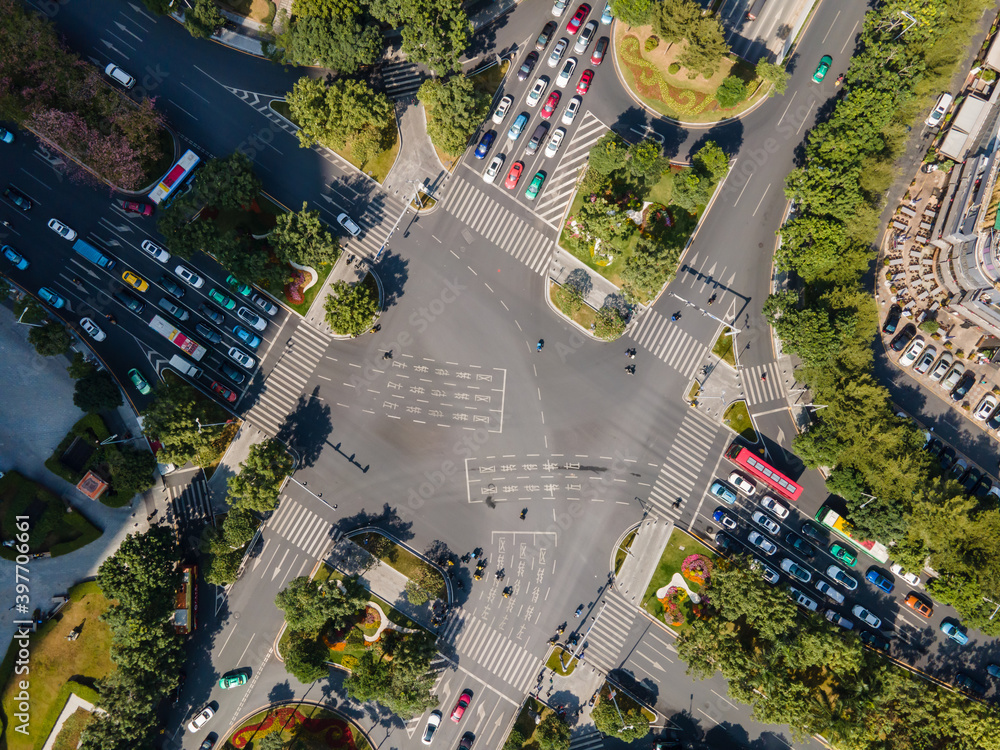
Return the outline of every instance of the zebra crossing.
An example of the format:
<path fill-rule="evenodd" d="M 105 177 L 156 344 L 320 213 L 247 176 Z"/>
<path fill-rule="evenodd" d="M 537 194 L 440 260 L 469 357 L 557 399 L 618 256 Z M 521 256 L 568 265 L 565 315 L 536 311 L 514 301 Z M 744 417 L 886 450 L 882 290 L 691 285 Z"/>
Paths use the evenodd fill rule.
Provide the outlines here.
<path fill-rule="evenodd" d="M 319 558 L 325 551 L 332 539 L 333 524 L 286 495 L 280 495 L 278 509 L 266 524 L 268 531 L 281 537 L 294 546 L 304 551 L 309 558 Z"/>
<path fill-rule="evenodd" d="M 329 340 L 325 335 L 300 321 L 285 345 L 285 349 L 265 379 L 263 384 L 246 416 L 246 420 L 272 436 L 278 435 L 303 392 L 303 387 L 325 353 Z"/>
<path fill-rule="evenodd" d="M 604 746 L 604 735 L 594 727 L 588 727 L 587 730 L 579 734 L 574 734 L 571 738 L 569 750 L 602 750 Z"/>
<path fill-rule="evenodd" d="M 786 396 L 783 388 L 780 368 L 778 362 L 771 362 L 761 365 L 743 368 L 743 378 L 747 401 L 749 405 L 764 404 L 776 401 L 785 401 Z M 762 379 L 763 374 L 766 378 Z"/>
<path fill-rule="evenodd" d="M 172 514 L 172 518 L 168 515 L 168 521 L 175 522 L 180 525 L 192 524 L 198 522 L 211 520 L 212 516 L 209 495 L 203 472 L 199 472 L 198 476 L 188 484 L 172 486 L 166 488 Z"/>
<path fill-rule="evenodd" d="M 609 588 L 604 598 L 602 609 L 586 639 L 584 659 L 596 664 L 605 671 L 610 671 L 620 664 L 619 656 L 629 635 L 633 623 L 637 615 L 635 605 L 628 602 L 613 588 Z"/>
<path fill-rule="evenodd" d="M 676 436 L 664 460 L 657 478 L 650 491 L 649 502 L 658 514 L 675 520 L 681 514 L 674 502 L 689 498 L 694 490 L 698 476 L 705 467 L 708 456 L 713 453 L 718 454 L 720 450 L 713 447 L 721 427 L 697 410 L 689 409 L 676 432 Z"/>
<path fill-rule="evenodd" d="M 534 211 L 537 216 L 554 228 L 560 229 L 563 214 L 575 191 L 580 171 L 585 166 L 591 146 L 610 129 L 589 111 L 585 111 L 581 122 L 568 143 L 564 145 L 561 156 L 556 167 L 547 180 L 537 206 Z"/>
<path fill-rule="evenodd" d="M 450 644 L 460 658 L 470 658 L 499 679 L 509 684 L 518 692 L 525 692 L 533 682 L 542 664 L 541 660 L 474 615 L 458 613 L 453 617 L 439 637 L 439 644 Z"/>
<path fill-rule="evenodd" d="M 467 180 L 458 178 L 452 187 L 444 204 L 445 210 L 468 227 L 538 274 L 544 274 L 555 242 L 502 206 Z M 471 244 L 472 239 L 470 234 L 466 239 Z"/>
<path fill-rule="evenodd" d="M 406 61 L 402 61 L 383 64 L 380 71 L 385 92 L 389 99 L 396 100 L 414 95 L 428 76 L 421 72 L 416 64 Z"/>
<path fill-rule="evenodd" d="M 639 315 L 638 319 L 627 333 L 628 337 L 687 378 L 693 377 L 708 351 L 709 347 L 685 331 L 681 327 L 653 309 L 649 309 Z"/>

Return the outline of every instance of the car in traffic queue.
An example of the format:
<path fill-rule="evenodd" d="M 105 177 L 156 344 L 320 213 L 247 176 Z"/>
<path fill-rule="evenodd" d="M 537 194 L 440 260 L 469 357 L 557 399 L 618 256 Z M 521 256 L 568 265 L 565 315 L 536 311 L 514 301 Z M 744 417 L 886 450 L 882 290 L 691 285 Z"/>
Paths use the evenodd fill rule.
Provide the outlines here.
<path fill-rule="evenodd" d="M 812 77 L 813 83 L 822 83 L 829 71 L 829 69 L 832 64 L 832 56 L 823 54 Z"/>
<path fill-rule="evenodd" d="M 544 172 L 540 171 L 535 174 L 535 175 L 525 192 L 525 197 L 529 200 L 534 200 L 540 191 L 546 176 Z"/>

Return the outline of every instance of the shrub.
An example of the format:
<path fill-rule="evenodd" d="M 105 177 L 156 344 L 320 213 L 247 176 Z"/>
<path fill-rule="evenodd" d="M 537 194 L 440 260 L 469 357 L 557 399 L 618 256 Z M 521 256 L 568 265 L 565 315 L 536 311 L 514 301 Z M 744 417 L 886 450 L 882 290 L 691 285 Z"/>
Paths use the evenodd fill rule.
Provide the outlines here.
<path fill-rule="evenodd" d="M 659 39 L 656 35 L 652 35 L 647 38 L 644 45 L 645 51 L 649 52 L 655 49 L 659 44 Z"/>
<path fill-rule="evenodd" d="M 716 93 L 716 98 L 722 108 L 729 108 L 737 105 L 747 97 L 747 91 L 745 83 L 738 77 L 730 75 L 725 78 Z"/>
<path fill-rule="evenodd" d="M 936 320 L 932 319 L 928 319 L 921 323 L 919 326 L 920 329 L 928 333 L 933 334 L 937 332 L 940 328 L 940 324 Z"/>
<path fill-rule="evenodd" d="M 672 75 L 676 75 L 681 69 L 681 65 L 676 62 L 669 64 L 668 73 Z"/>

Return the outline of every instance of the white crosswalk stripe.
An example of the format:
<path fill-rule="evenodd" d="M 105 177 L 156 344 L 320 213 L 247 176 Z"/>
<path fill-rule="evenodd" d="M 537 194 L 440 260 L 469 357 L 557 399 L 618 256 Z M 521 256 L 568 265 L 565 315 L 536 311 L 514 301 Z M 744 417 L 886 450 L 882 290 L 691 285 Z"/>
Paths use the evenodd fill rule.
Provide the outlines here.
<path fill-rule="evenodd" d="M 308 556 L 318 558 L 322 555 L 332 540 L 333 525 L 290 497 L 282 495 L 279 499 L 278 508 L 268 522 L 267 527 L 269 531 L 278 535 L 305 552 Z"/>
<path fill-rule="evenodd" d="M 602 750 L 604 746 L 604 736 L 595 728 L 594 728 L 580 734 L 571 736 L 570 750 Z"/>
<path fill-rule="evenodd" d="M 653 309 L 649 309 L 642 313 L 627 333 L 628 337 L 687 378 L 693 377 L 710 348 L 686 332 L 677 324 Z"/>
<path fill-rule="evenodd" d="M 595 663 L 604 670 L 616 669 L 620 662 L 619 657 L 637 613 L 635 606 L 622 598 L 615 589 L 610 588 L 604 598 L 603 609 L 586 639 L 584 659 Z"/>
<path fill-rule="evenodd" d="M 753 405 L 785 400 L 785 394 L 782 386 L 781 375 L 778 363 L 770 362 L 763 365 L 743 368 L 743 376 L 748 404 Z M 762 379 L 761 375 L 766 375 L 766 379 Z"/>
<path fill-rule="evenodd" d="M 688 409 L 662 465 L 658 476 L 650 492 L 649 501 L 658 514 L 675 520 L 682 513 L 675 505 L 675 501 L 688 499 L 695 489 L 696 479 L 704 467 L 709 454 L 716 450 L 714 444 L 721 428 L 695 409 Z"/>
<path fill-rule="evenodd" d="M 564 144 L 556 166 L 551 172 L 545 184 L 537 206 L 534 210 L 535 214 L 545 222 L 558 229 L 564 212 L 574 193 L 579 176 L 586 163 L 590 148 L 610 129 L 587 110 L 585 111 L 581 121 L 568 143 Z"/>
<path fill-rule="evenodd" d="M 451 183 L 448 195 L 444 202 L 445 210 L 496 246 L 540 275 L 546 271 L 555 242 L 502 206 L 467 180 L 456 178 Z"/>
<path fill-rule="evenodd" d="M 173 518 L 168 516 L 168 520 L 172 520 L 182 525 L 210 519 L 212 515 L 210 509 L 210 501 L 208 495 L 207 486 L 201 474 L 194 480 L 187 485 L 168 486 L 167 493 Z"/>
<path fill-rule="evenodd" d="M 415 94 L 427 76 L 421 72 L 414 63 L 404 61 L 400 62 L 387 63 L 379 67 L 386 95 L 391 99 L 398 99 Z"/>
<path fill-rule="evenodd" d="M 460 658 L 470 658 L 521 693 L 533 682 L 542 665 L 542 661 L 474 615 L 457 614 L 452 617 L 439 637 L 439 644 L 450 644 Z"/>
<path fill-rule="evenodd" d="M 300 321 L 291 336 L 284 352 L 266 378 L 264 384 L 246 417 L 247 421 L 273 436 L 279 435 L 288 415 L 302 394 L 304 385 L 317 366 L 331 340 L 325 334 Z"/>

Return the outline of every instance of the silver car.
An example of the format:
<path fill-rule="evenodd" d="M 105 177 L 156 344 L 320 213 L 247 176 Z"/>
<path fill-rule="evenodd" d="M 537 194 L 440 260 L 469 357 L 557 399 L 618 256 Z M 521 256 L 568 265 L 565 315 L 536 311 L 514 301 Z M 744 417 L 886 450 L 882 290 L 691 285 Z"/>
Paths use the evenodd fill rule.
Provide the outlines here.
<path fill-rule="evenodd" d="M 566 134 L 566 130 L 560 126 L 551 136 L 545 149 L 545 157 L 551 157 L 555 156 Z"/>
<path fill-rule="evenodd" d="M 240 307 L 237 311 L 237 317 L 257 331 L 261 331 L 265 330 L 267 323 L 266 321 L 247 307 Z"/>
<path fill-rule="evenodd" d="M 236 347 L 231 347 L 228 351 L 228 356 L 239 364 L 248 369 L 252 369 L 255 365 L 255 359 Z"/>
<path fill-rule="evenodd" d="M 513 102 L 513 97 L 510 95 L 506 95 L 501 100 L 492 116 L 492 122 L 499 124 L 504 120 Z"/>
<path fill-rule="evenodd" d="M 956 362 L 949 373 L 939 384 L 941 388 L 947 391 L 951 391 L 961 378 L 965 371 L 965 366 L 960 362 Z"/>
<path fill-rule="evenodd" d="M 534 107 L 543 95 L 548 85 L 548 79 L 544 76 L 540 76 L 535 82 L 526 97 L 526 105 L 529 107 Z"/>
<path fill-rule="evenodd" d="M 555 84 L 558 88 L 565 88 L 574 73 L 577 62 L 575 58 L 568 58 L 564 64 L 557 77 Z"/>
<path fill-rule="evenodd" d="M 936 365 L 929 375 L 929 378 L 934 382 L 939 382 L 943 377 L 951 365 L 954 361 L 954 356 L 949 352 L 944 352 Z"/>
<path fill-rule="evenodd" d="M 569 45 L 568 39 L 564 38 L 560 38 L 549 57 L 547 61 L 548 67 L 555 68 L 558 64 Z"/>
<path fill-rule="evenodd" d="M 750 544 L 756 547 L 766 555 L 771 556 L 775 553 L 777 549 L 776 545 L 765 536 L 756 531 L 752 531 L 748 536 L 748 540 Z"/>
<path fill-rule="evenodd" d="M 852 614 L 866 624 L 875 629 L 879 629 L 881 625 L 881 619 L 860 605 L 856 605 L 852 607 Z"/>
<path fill-rule="evenodd" d="M 823 595 L 839 604 L 843 604 L 846 598 L 828 582 L 820 578 L 815 584 L 815 588 Z"/>
<path fill-rule="evenodd" d="M 928 346 L 920 357 L 914 367 L 914 370 L 919 374 L 923 374 L 927 372 L 936 357 L 937 352 L 935 346 Z"/>
<path fill-rule="evenodd" d="M 578 54 L 583 54 L 593 39 L 599 25 L 597 20 L 590 20 L 581 31 L 577 40 L 574 46 L 574 51 Z"/>
<path fill-rule="evenodd" d="M 780 527 L 778 523 L 765 514 L 760 511 L 756 511 L 752 513 L 752 519 L 769 533 L 775 535 L 779 533 Z"/>

